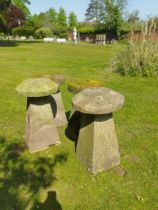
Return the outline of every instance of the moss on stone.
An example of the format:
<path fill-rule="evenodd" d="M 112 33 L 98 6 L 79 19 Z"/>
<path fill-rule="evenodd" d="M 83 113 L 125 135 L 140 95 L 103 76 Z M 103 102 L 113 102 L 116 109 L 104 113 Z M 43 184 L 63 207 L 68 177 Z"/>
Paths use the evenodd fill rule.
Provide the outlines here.
<path fill-rule="evenodd" d="M 53 94 L 57 92 L 59 88 L 58 89 L 58 84 L 54 82 L 47 78 L 33 78 L 35 79 L 31 79 L 23 81 L 18 87 L 17 85 L 16 91 L 21 95 L 28 97 L 40 97 L 47 96 Z"/>
<path fill-rule="evenodd" d="M 61 84 L 65 83 L 65 75 L 63 74 L 47 74 L 43 75 L 39 75 L 35 77 L 39 78 L 37 77 L 42 78 L 47 78 L 59 84 L 59 85 L 63 85 Z"/>
<path fill-rule="evenodd" d="M 104 87 L 104 83 L 101 81 L 89 79 L 85 80 L 74 80 L 69 82 L 68 85 L 68 90 L 73 93 L 75 94 L 83 90 L 84 89 L 92 87 Z"/>
<path fill-rule="evenodd" d="M 108 88 L 102 87 L 92 87 L 94 88 L 89 88 L 85 89 L 79 93 L 75 95 L 72 99 L 72 103 L 74 110 L 78 111 L 82 113 L 98 115 L 104 114 L 108 114 L 118 110 L 119 109 L 123 106 L 124 102 L 124 96 L 118 92 L 115 91 Z"/>

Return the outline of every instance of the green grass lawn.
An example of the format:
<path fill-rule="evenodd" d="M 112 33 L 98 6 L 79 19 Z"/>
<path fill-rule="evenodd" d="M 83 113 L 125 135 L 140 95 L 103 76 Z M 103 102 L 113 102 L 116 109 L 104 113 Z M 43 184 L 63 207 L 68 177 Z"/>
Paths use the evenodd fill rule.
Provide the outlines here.
<path fill-rule="evenodd" d="M 13 47 L 0 47 L 0 210 L 33 210 L 37 209 L 44 210 L 121 210 L 158 210 L 158 78 L 139 78 L 121 77 L 115 74 L 106 73 L 105 68 L 120 46 L 111 46 L 101 47 L 90 45 L 81 44 L 80 46 L 68 45 L 61 45 L 38 43 L 19 43 Z M 122 93 L 125 97 L 125 103 L 124 107 L 114 114 L 121 156 L 121 167 L 125 172 L 125 176 L 119 176 L 117 168 L 104 172 L 100 173 L 96 176 L 87 172 L 82 164 L 75 158 L 74 142 L 69 140 L 65 135 L 66 126 L 59 128 L 59 133 L 62 144 L 58 146 L 53 146 L 44 151 L 30 155 L 24 144 L 26 98 L 17 96 L 15 88 L 22 80 L 46 73 L 64 73 L 67 79 L 78 78 L 84 79 L 86 78 L 102 80 L 107 88 L 111 88 Z M 71 111 L 71 100 L 72 96 L 67 89 L 67 83 L 61 87 L 61 89 L 66 112 Z"/>

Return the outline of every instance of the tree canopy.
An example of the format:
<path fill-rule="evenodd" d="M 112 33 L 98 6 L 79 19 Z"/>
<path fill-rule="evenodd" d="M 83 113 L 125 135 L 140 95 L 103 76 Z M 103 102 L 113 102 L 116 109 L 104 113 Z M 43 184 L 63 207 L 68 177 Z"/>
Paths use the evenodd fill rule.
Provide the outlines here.
<path fill-rule="evenodd" d="M 11 0 L 0 0 L 0 12 L 2 12 L 6 9 L 8 8 L 11 3 Z"/>
<path fill-rule="evenodd" d="M 75 13 L 74 12 L 70 12 L 68 19 L 68 24 L 70 29 L 75 29 L 73 28 L 77 26 L 77 17 Z"/>
<path fill-rule="evenodd" d="M 127 0 L 91 0 L 87 9 L 85 16 L 86 16 L 86 20 L 97 24 L 104 24 L 106 29 L 118 36 L 119 36 L 119 33 L 122 21 L 123 21 L 123 11 L 127 3 Z"/>

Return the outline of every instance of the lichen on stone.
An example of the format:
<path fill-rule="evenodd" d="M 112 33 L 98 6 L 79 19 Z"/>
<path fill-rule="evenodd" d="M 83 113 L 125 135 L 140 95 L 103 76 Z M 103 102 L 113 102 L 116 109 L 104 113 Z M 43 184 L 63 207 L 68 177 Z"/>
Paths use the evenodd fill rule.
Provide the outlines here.
<path fill-rule="evenodd" d="M 53 94 L 57 92 L 59 88 L 57 83 L 54 82 L 47 78 L 36 78 L 32 79 L 24 80 L 21 84 L 17 86 L 16 90 L 18 93 L 19 94 L 28 97 L 40 97 L 47 96 Z"/>
<path fill-rule="evenodd" d="M 87 80 L 74 80 L 69 82 L 68 85 L 68 90 L 73 93 L 75 94 L 78 93 L 84 89 L 94 87 L 104 87 L 104 83 L 101 81 L 89 79 L 85 79 Z"/>

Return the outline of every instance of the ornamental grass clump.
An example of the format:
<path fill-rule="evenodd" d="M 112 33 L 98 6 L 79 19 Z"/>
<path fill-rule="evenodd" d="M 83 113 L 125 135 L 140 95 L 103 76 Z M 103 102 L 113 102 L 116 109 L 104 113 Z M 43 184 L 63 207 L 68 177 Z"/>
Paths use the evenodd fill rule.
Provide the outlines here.
<path fill-rule="evenodd" d="M 110 70 L 118 73 L 125 76 L 125 75 L 136 76 L 158 76 L 158 42 L 148 41 L 140 41 L 138 42 L 133 42 L 129 44 L 119 52 L 119 53 L 112 62 L 110 68 Z"/>

